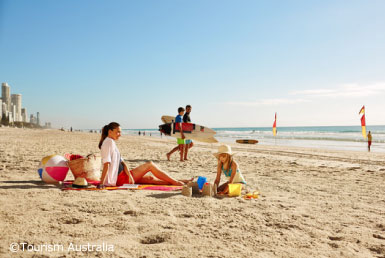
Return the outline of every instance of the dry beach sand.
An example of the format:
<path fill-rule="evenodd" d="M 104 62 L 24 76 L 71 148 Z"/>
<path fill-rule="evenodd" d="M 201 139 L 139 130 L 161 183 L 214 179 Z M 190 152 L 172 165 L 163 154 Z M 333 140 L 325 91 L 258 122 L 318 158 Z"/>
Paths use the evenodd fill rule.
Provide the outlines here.
<path fill-rule="evenodd" d="M 385 257 L 385 153 L 366 153 L 364 145 L 362 152 L 337 151 L 257 145 L 253 146 L 236 144 L 232 145 L 243 173 L 251 188 L 258 189 L 261 193 L 258 200 L 245 200 L 238 198 L 183 197 L 179 192 L 168 192 L 137 190 L 95 191 L 61 191 L 59 187 L 42 183 L 39 178 L 36 169 L 42 157 L 48 155 L 69 153 L 86 154 L 99 151 L 97 147 L 99 134 L 42 130 L 0 128 L 0 257 L 9 257 L 147 257 Z M 128 165 L 134 167 L 148 160 L 152 160 L 175 178 L 185 178 L 205 176 L 212 182 L 215 176 L 216 160 L 212 155 L 218 145 L 196 143 L 190 154 L 190 162 L 180 163 L 176 152 L 168 163 L 165 153 L 175 146 L 175 140 L 150 137 L 122 136 L 118 142 L 118 146 Z M 23 243 L 46 250 L 11 252 L 10 247 L 14 242 L 20 250 Z M 87 250 L 77 251 L 72 250 L 83 245 L 87 245 Z M 103 244 L 110 250 L 95 250 Z M 57 244 L 56 250 L 48 250 L 48 246 Z M 94 245 L 94 250 L 90 250 L 88 245 Z M 69 171 L 67 179 L 73 178 Z"/>

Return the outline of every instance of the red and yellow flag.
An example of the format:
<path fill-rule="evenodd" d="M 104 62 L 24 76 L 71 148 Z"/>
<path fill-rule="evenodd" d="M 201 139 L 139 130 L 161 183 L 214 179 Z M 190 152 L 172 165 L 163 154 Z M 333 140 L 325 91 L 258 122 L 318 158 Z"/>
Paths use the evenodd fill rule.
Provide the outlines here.
<path fill-rule="evenodd" d="M 366 128 L 365 113 L 365 107 L 363 106 L 359 112 L 359 116 L 361 114 L 363 114 L 361 118 L 362 136 L 363 134 L 363 136 L 365 140 L 367 136 L 366 133 Z"/>
<path fill-rule="evenodd" d="M 361 114 L 365 114 L 365 107 L 363 106 L 359 112 L 359 116 Z"/>
<path fill-rule="evenodd" d="M 275 112 L 275 119 L 273 125 L 273 135 L 276 136 L 276 123 L 277 115 Z"/>

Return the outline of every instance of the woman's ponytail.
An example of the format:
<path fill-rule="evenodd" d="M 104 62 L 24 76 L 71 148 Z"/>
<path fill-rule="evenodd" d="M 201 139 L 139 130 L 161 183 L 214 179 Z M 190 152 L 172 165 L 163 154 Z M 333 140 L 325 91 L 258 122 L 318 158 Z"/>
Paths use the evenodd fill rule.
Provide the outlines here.
<path fill-rule="evenodd" d="M 106 125 L 102 128 L 102 131 L 100 141 L 98 146 L 100 150 L 101 148 L 101 147 L 103 143 L 103 142 L 108 136 L 108 134 L 109 130 L 113 130 L 121 125 L 115 122 L 111 122 L 110 124 Z"/>

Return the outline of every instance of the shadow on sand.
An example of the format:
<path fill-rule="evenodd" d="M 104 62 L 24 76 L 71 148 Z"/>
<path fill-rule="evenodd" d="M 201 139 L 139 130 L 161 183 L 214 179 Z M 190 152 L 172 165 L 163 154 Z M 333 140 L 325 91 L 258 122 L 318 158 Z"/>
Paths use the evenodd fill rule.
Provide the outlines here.
<path fill-rule="evenodd" d="M 22 180 L 13 180 L 11 181 L 0 181 L 0 189 L 50 189 L 59 188 L 62 186 L 58 184 L 52 184 L 50 185 L 43 182 L 39 180 L 32 180 L 28 181 Z"/>
<path fill-rule="evenodd" d="M 135 162 L 146 163 L 150 161 L 154 162 L 155 163 L 162 161 L 164 161 L 167 159 L 163 160 L 153 160 L 137 159 L 134 159 L 130 160 L 124 160 L 130 162 Z"/>
<path fill-rule="evenodd" d="M 154 194 L 146 195 L 149 197 L 151 197 L 159 199 L 164 199 L 172 197 L 179 195 L 181 195 L 180 191 L 176 191 L 178 192 L 169 192 Z"/>

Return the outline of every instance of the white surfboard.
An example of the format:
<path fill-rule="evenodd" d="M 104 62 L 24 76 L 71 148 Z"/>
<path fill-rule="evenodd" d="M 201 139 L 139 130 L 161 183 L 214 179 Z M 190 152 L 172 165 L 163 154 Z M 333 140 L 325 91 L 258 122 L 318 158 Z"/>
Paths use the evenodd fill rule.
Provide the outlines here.
<path fill-rule="evenodd" d="M 192 123 L 182 123 L 181 122 L 185 139 L 190 139 L 198 141 L 210 143 L 214 143 L 218 142 L 214 137 L 216 133 L 215 131 L 207 127 Z M 166 135 L 168 135 L 177 138 L 181 138 L 180 130 L 179 125 L 180 123 L 172 123 L 166 123 L 164 124 L 159 126 L 159 131 L 160 131 Z M 162 119 L 163 121 L 163 116 Z"/>
<path fill-rule="evenodd" d="M 161 121 L 164 123 L 171 123 L 175 121 L 175 116 L 169 116 L 165 115 L 161 117 Z"/>

